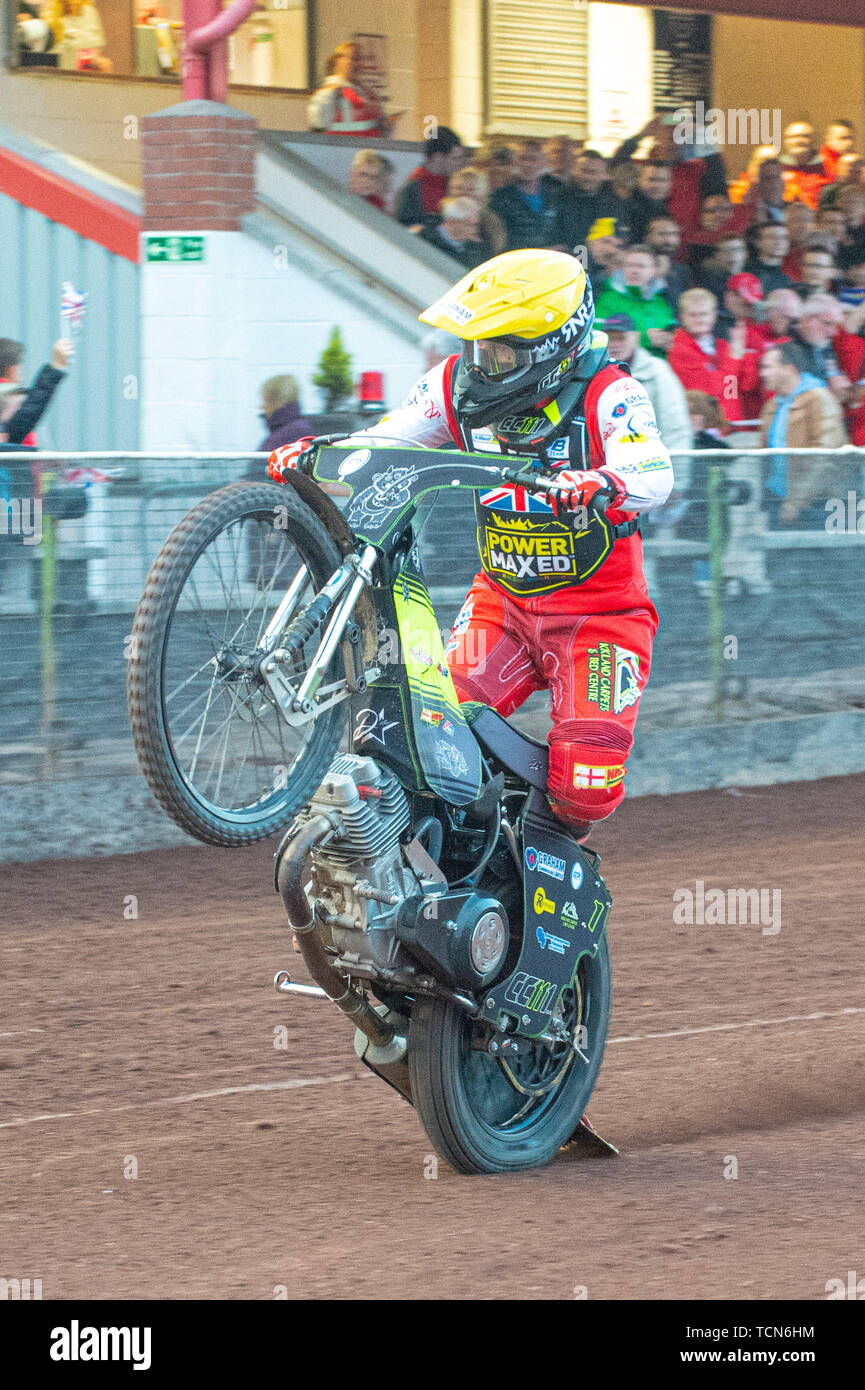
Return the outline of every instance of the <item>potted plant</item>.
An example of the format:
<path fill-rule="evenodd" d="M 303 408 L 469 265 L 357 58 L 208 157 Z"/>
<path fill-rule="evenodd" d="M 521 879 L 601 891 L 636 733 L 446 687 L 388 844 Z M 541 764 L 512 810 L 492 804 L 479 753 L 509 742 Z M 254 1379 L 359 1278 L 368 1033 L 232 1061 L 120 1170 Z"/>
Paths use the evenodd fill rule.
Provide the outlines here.
<path fill-rule="evenodd" d="M 330 412 L 338 411 L 344 401 L 354 393 L 354 380 L 351 370 L 352 356 L 345 350 L 339 328 L 335 326 L 332 330 L 328 343 L 320 357 L 316 374 L 312 378 L 313 384 L 322 390 L 325 400 L 325 411 Z"/>

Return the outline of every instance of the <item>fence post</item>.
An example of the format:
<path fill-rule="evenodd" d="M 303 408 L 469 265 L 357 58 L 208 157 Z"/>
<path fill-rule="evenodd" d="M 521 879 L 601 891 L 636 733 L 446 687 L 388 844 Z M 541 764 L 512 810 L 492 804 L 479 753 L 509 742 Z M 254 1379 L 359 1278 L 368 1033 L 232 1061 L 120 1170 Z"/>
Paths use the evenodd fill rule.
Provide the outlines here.
<path fill-rule="evenodd" d="M 725 544 L 722 509 L 722 488 L 724 480 L 724 464 L 713 460 L 709 462 L 708 477 L 708 536 L 710 572 L 708 630 L 710 645 L 710 663 L 712 690 L 711 707 L 712 717 L 717 721 L 721 720 L 723 712 L 723 599 L 722 588 L 723 584 Z"/>

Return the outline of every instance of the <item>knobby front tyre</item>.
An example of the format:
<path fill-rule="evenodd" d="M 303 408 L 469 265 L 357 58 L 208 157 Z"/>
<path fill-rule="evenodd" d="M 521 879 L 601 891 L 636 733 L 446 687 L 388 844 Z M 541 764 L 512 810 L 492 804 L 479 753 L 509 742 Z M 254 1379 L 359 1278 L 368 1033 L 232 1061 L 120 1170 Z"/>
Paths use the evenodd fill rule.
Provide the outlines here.
<path fill-rule="evenodd" d="M 298 728 L 289 728 L 257 671 L 255 655 L 258 642 L 292 581 L 296 586 L 295 615 L 342 563 L 339 551 L 323 524 L 289 487 L 238 481 L 209 494 L 174 528 L 153 564 L 135 616 L 130 642 L 127 694 L 134 741 L 141 767 L 158 802 L 183 830 L 209 844 L 236 848 L 265 838 L 285 827 L 316 790 L 337 748 L 346 722 L 346 703 L 338 703 Z M 299 683 L 320 638 L 320 632 L 310 639 L 286 677 Z M 340 677 L 338 656 L 326 676 L 324 685 Z"/>

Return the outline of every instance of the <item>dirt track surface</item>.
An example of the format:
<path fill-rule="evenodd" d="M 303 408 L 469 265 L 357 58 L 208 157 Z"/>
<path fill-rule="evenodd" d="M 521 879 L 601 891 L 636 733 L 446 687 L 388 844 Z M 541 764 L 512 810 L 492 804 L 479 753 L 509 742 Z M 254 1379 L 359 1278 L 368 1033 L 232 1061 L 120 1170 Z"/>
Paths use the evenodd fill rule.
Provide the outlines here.
<path fill-rule="evenodd" d="M 865 776 L 770 788 L 641 799 L 627 805 L 595 839 L 614 898 L 610 930 L 614 971 L 612 1038 L 589 1114 L 621 1151 L 620 1158 L 559 1158 L 545 1169 L 512 1177 L 458 1178 L 443 1162 L 429 1179 L 431 1148 L 412 1109 L 355 1060 L 350 1025 L 326 1002 L 277 998 L 269 981 L 283 964 L 305 979 L 271 888 L 271 845 L 235 853 L 198 847 L 106 859 L 6 866 L 2 896 L 4 983 L 0 1036 L 1 1277 L 42 1278 L 44 1298 L 272 1298 L 279 1285 L 293 1298 L 570 1299 L 581 1285 L 592 1299 L 825 1299 L 827 1280 L 865 1269 L 862 1162 L 865 1055 L 862 860 Z M 674 892 L 699 880 L 709 887 L 781 889 L 781 931 L 766 935 L 759 924 L 674 925 Z M 138 897 L 138 920 L 123 919 L 128 894 Z M 287 1025 L 287 1050 L 274 1048 L 274 1028 Z"/>

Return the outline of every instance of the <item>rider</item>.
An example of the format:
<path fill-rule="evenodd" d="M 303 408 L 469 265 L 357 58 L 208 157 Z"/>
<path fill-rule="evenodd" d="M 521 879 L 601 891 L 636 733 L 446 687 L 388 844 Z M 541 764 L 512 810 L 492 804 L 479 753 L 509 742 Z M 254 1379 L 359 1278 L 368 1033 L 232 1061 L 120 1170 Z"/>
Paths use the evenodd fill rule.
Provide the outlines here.
<path fill-rule="evenodd" d="M 663 505 L 673 485 L 672 467 L 644 387 L 608 358 L 606 335 L 595 331 L 592 290 L 581 263 L 570 255 L 546 250 L 519 250 L 501 254 L 470 272 L 420 317 L 463 340 L 463 351 L 438 364 L 418 382 L 402 405 L 349 443 L 413 441 L 420 445 L 535 456 L 564 491 L 550 500 L 524 488 L 502 485 L 476 495 L 477 535 L 482 567 L 455 622 L 446 653 L 459 699 L 484 702 L 507 717 L 535 690 L 548 688 L 552 694 L 548 794 L 556 814 L 580 833 L 612 813 L 624 798 L 625 764 L 632 747 L 639 700 L 647 682 L 658 617 L 644 579 L 638 515 Z M 586 507 L 601 489 L 611 494 L 606 513 L 613 530 L 599 550 L 600 525 L 567 527 L 558 519 L 560 507 Z M 267 469 L 280 482 L 310 441 L 302 440 L 273 452 Z"/>

